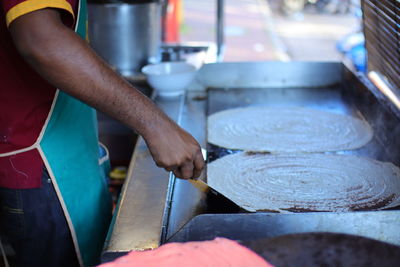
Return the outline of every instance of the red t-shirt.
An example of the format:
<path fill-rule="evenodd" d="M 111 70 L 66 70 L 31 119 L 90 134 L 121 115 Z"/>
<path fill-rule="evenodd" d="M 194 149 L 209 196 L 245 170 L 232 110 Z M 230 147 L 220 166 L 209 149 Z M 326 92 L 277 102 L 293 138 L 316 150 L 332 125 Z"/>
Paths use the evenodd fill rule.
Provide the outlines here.
<path fill-rule="evenodd" d="M 0 15 L 0 187 L 19 189 L 34 188 L 40 187 L 43 168 L 43 162 L 36 148 L 10 156 L 1 156 L 6 153 L 27 148 L 35 144 L 44 125 L 48 115 L 57 89 L 45 81 L 29 66 L 19 54 L 14 45 L 7 27 L 18 17 L 31 12 L 45 8 L 56 8 L 61 11 L 64 22 L 72 27 L 73 21 L 76 17 L 76 13 L 78 0 L 1 0 Z"/>

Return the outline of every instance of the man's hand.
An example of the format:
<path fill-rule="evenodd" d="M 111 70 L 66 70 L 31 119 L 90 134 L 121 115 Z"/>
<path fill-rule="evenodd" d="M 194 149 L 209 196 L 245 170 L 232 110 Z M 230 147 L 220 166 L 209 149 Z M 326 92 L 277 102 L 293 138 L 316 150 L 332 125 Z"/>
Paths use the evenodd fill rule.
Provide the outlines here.
<path fill-rule="evenodd" d="M 157 166 L 165 168 L 168 171 L 173 171 L 176 177 L 187 179 L 199 177 L 204 166 L 204 162 L 201 150 L 201 148 L 195 139 L 189 134 L 174 123 L 167 121 L 163 124 L 160 128 L 151 134 L 146 140 L 148 146 Z"/>
<path fill-rule="evenodd" d="M 173 122 L 145 96 L 118 75 L 102 60 L 97 56 L 84 40 L 63 24 L 58 9 L 43 9 L 20 16 L 11 23 L 9 28 L 16 47 L 25 60 L 45 79 L 51 84 L 58 88 L 120 121 L 130 127 L 143 136 L 147 143 L 151 153 L 158 166 L 174 172 L 176 176 L 186 179 L 199 176 L 204 164 L 201 154 L 200 146 L 190 135 Z"/>

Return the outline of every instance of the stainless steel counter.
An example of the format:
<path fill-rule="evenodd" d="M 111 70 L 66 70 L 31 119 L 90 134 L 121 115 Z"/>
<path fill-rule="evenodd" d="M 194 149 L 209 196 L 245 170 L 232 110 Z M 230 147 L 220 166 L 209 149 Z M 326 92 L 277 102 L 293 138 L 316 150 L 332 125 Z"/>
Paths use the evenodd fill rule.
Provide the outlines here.
<path fill-rule="evenodd" d="M 360 83 L 359 79 L 348 71 L 341 63 L 312 63 L 251 62 L 247 63 L 219 63 L 205 65 L 200 69 L 196 78 L 185 95 L 175 99 L 167 100 L 155 98 L 157 105 L 195 137 L 203 147 L 206 147 L 206 113 L 209 108 L 207 99 L 209 95 L 207 89 L 214 94 L 219 94 L 213 89 L 217 88 L 221 92 L 233 89 L 239 89 L 229 95 L 238 94 L 244 90 L 260 89 L 268 91 L 278 89 L 268 101 L 274 101 L 278 99 L 296 99 L 305 103 L 313 102 L 309 95 L 301 93 L 311 91 L 304 88 L 321 88 L 321 92 L 327 91 L 319 101 L 332 109 L 337 107 L 328 101 L 336 101 L 339 106 L 344 100 L 347 89 L 348 83 Z M 142 138 L 140 137 L 130 164 L 128 176 L 123 188 L 114 218 L 108 236 L 103 255 L 103 261 L 107 261 L 131 250 L 143 250 L 155 248 L 173 237 L 188 222 L 198 215 L 206 212 L 204 195 L 198 192 L 189 182 L 175 178 L 164 170 L 157 168 L 151 157 Z M 364 85 L 355 85 L 356 90 L 360 88 L 370 93 L 354 101 L 363 101 L 364 105 L 361 112 L 379 122 L 382 115 L 395 114 L 400 118 L 399 112 L 392 103 L 382 99 L 382 95 L 369 83 L 372 89 L 368 90 Z M 376 150 L 372 156 L 382 160 L 395 158 L 397 164 L 400 145 L 394 136 L 400 134 L 400 125 L 394 121 L 391 125 L 382 125 L 376 132 L 376 137 L 380 139 L 384 150 Z M 384 113 L 378 112 L 377 107 L 371 105 L 375 100 L 386 101 Z M 282 214 L 273 215 L 281 217 L 283 221 L 306 213 L 289 216 Z M 343 221 L 350 220 L 355 213 L 348 213 L 343 216 Z M 257 97 L 242 99 L 246 101 L 261 102 Z M 218 106 L 218 99 L 214 98 L 213 106 Z M 337 94 L 334 89 L 339 87 L 342 93 Z M 370 150 L 366 151 L 361 150 L 360 153 L 371 154 Z M 367 213 L 372 220 L 375 213 Z M 312 215 L 303 215 L 310 217 L 319 217 Z M 395 211 L 389 214 L 399 214 Z M 247 220 L 248 216 L 241 216 Z M 385 129 L 391 126 L 391 130 Z M 386 147 L 391 148 L 386 151 Z"/>
<path fill-rule="evenodd" d="M 186 181 L 176 180 L 174 176 L 155 165 L 143 139 L 140 137 L 137 143 L 129 168 L 127 178 L 121 192 L 120 198 L 116 210 L 105 245 L 102 261 L 108 261 L 120 255 L 132 250 L 141 250 L 152 249 L 158 247 L 161 241 L 166 234 L 168 219 L 170 216 L 170 207 L 174 190 L 185 190 L 185 187 L 189 187 L 194 195 L 198 192 Z M 191 133 L 199 142 L 203 146 L 205 145 L 204 130 L 204 101 L 198 100 L 203 98 L 205 93 L 196 91 L 197 92 L 188 92 L 186 96 L 182 96 L 172 99 L 168 99 L 156 98 L 155 101 L 162 110 Z M 191 210 L 196 203 L 197 199 L 193 199 L 193 203 L 189 200 L 182 204 L 182 208 Z M 185 101 L 189 103 L 184 105 Z"/>

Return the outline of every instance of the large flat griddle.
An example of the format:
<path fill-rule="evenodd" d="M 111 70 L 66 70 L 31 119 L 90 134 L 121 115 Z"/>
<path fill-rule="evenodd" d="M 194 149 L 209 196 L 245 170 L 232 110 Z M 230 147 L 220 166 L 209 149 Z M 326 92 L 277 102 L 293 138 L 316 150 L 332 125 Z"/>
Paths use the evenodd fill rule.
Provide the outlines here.
<path fill-rule="evenodd" d="M 268 213 L 245 213 L 204 195 L 188 182 L 178 179 L 156 167 L 143 141 L 140 137 L 135 151 L 108 238 L 104 255 L 111 258 L 116 254 L 134 250 L 152 249 L 165 242 L 212 239 L 217 236 L 248 240 L 265 237 L 272 237 L 284 234 L 317 231 L 344 233 L 363 236 L 400 245 L 400 210 L 396 209 L 385 211 L 364 211 L 340 213 L 324 212 L 302 212 L 290 214 Z M 207 144 L 206 133 L 206 125 L 207 115 L 226 109 L 244 106 L 261 105 L 300 106 L 346 114 L 367 120 L 375 132 L 372 141 L 360 149 L 338 152 L 344 154 L 357 155 L 400 165 L 400 113 L 393 104 L 374 86 L 364 76 L 355 74 L 340 63 L 315 63 L 249 62 L 247 63 L 221 63 L 207 65 L 201 69 L 186 95 L 173 100 L 156 99 L 157 104 L 184 128 L 196 137 L 202 147 L 206 147 L 208 151 L 208 163 L 227 154 L 236 152 Z"/>
<path fill-rule="evenodd" d="M 208 87 L 204 105 L 206 117 L 210 115 L 223 110 L 234 108 L 264 105 L 269 106 L 299 106 L 353 116 L 367 121 L 372 127 L 374 131 L 374 137 L 368 144 L 358 149 L 345 151 L 331 152 L 341 154 L 355 155 L 390 162 L 400 166 L 400 144 L 397 137 L 400 132 L 400 118 L 399 113 L 391 102 L 384 98 L 377 88 L 373 86 L 362 76 L 358 76 L 344 67 L 338 70 L 340 75 L 338 80 L 332 79 L 336 74 L 334 65 L 325 65 L 326 69 L 321 66 L 320 70 L 313 69 L 312 65 L 305 64 L 301 70 L 291 70 L 297 64 L 289 64 L 286 73 L 282 73 L 281 64 L 273 72 L 269 69 L 265 70 L 266 75 L 275 75 L 265 82 L 264 88 L 261 84 L 259 73 L 253 74 L 251 68 L 248 70 L 244 69 L 234 70 L 232 74 L 219 76 L 216 72 L 214 77 L 220 77 L 220 81 L 215 78 L 210 78 L 212 85 Z M 219 212 L 229 217 L 230 213 L 233 221 L 240 217 L 234 217 L 240 210 L 234 211 L 228 206 L 212 199 L 207 198 L 202 201 L 205 214 L 213 214 L 217 218 Z M 230 150 L 207 143 L 208 157 L 209 162 L 229 154 L 238 152 L 238 150 Z M 299 212 L 299 216 L 307 217 L 307 212 Z M 239 218 L 245 221 L 249 214 L 245 214 Z M 178 213 L 172 213 L 172 218 L 176 220 Z M 175 231 L 179 229 L 176 224 L 170 224 L 170 227 L 177 227 Z M 232 65 L 228 65 L 224 70 L 229 71 Z M 175 196 L 175 203 L 179 202 L 179 196 Z M 372 212 L 368 214 L 379 214 L 379 212 Z M 173 236 L 173 230 L 167 236 Z M 251 86 L 244 86 L 247 82 Z M 349 227 L 356 229 L 355 225 Z M 322 212 L 319 216 L 325 216 Z M 352 217 L 351 212 L 347 216 Z"/>
<path fill-rule="evenodd" d="M 219 81 L 213 80 L 214 84 L 208 88 L 204 107 L 206 116 L 228 109 L 255 106 L 304 107 L 348 115 L 367 121 L 374 130 L 374 137 L 369 143 L 358 149 L 333 152 L 327 152 L 332 153 L 361 156 L 386 162 L 391 162 L 400 167 L 400 145 L 398 137 L 400 133 L 400 114 L 391 102 L 384 98 L 377 88 L 372 85 L 367 79 L 362 76 L 356 75 L 343 66 L 340 70 L 340 80 L 330 79 L 335 76 L 333 69 L 321 69 L 322 73 L 318 75 L 318 71 L 314 69 L 315 73 L 322 80 L 311 80 L 306 65 L 302 73 L 306 79 L 296 80 L 299 74 L 295 75 L 294 80 L 290 80 L 290 70 L 285 74 L 277 73 L 281 71 L 280 66 L 276 69 L 278 79 L 282 79 L 280 83 L 271 78 L 264 87 L 257 85 L 259 77 L 256 73 L 256 87 L 250 80 L 252 76 L 251 70 L 236 71 L 235 80 L 228 80 L 226 86 L 218 86 Z M 214 235 L 218 236 L 226 225 L 225 219 L 231 218 L 233 224 L 240 225 L 238 220 L 242 220 L 245 226 L 248 217 L 250 221 L 250 214 L 244 214 L 237 216 L 244 210 L 234 210 L 225 203 L 221 203 L 213 199 L 207 198 L 202 201 L 204 210 L 201 216 L 212 213 L 216 220 L 220 217 L 225 223 L 215 223 L 215 230 Z M 208 159 L 209 163 L 228 154 L 236 153 L 240 150 L 225 149 L 207 142 Z M 335 213 L 314 213 L 300 210 L 295 216 L 300 216 L 299 220 L 317 220 L 322 220 L 325 215 Z M 179 232 L 174 234 L 171 230 L 167 236 L 172 240 L 178 240 Z M 357 228 L 357 223 L 353 225 L 346 225 L 346 232 L 350 233 Z M 214 232 L 209 224 L 204 221 L 207 231 Z M 343 218 L 351 218 L 355 212 L 348 212 Z M 240 82 L 240 77 L 252 86 L 243 86 L 244 82 Z M 378 217 L 379 211 L 366 213 Z M 396 235 L 395 239 L 400 243 L 400 236 Z M 202 229 L 201 225 L 196 224 L 197 229 Z M 268 215 L 260 213 L 259 218 Z M 239 225 L 235 231 L 241 231 Z M 190 239 L 190 234 L 186 233 L 186 237 Z M 257 235 L 262 235 L 258 228 Z M 393 208 L 395 215 L 398 209 Z M 190 228 L 190 221 L 186 226 Z M 320 229 L 328 230 L 322 226 Z M 229 71 L 229 66 L 225 69 Z"/>
<path fill-rule="evenodd" d="M 385 130 L 385 126 L 391 123 L 395 124 L 396 117 L 389 117 L 378 101 L 371 105 L 374 97 L 366 98 L 370 92 L 356 91 L 353 87 L 342 84 L 334 84 L 329 86 L 317 88 L 310 88 L 304 87 L 296 88 L 286 88 L 282 87 L 272 88 L 229 88 L 229 90 L 218 88 L 212 88 L 208 90 L 207 116 L 224 110 L 238 108 L 259 106 L 274 107 L 300 107 L 332 112 L 333 113 L 346 115 L 365 120 L 373 126 L 375 135 L 372 140 L 364 146 L 358 149 L 346 150 L 334 152 L 329 152 L 329 154 L 339 154 L 354 155 L 395 163 L 398 167 L 400 162 L 399 151 L 392 150 L 395 146 L 385 145 L 389 135 L 394 133 Z M 229 154 L 240 152 L 240 150 L 236 150 L 228 149 L 207 143 L 208 157 L 208 163 Z M 314 210 L 298 209 L 293 209 L 294 212 L 311 212 Z M 213 207 L 220 206 L 218 202 L 208 204 Z M 371 203 L 371 206 L 377 206 L 382 205 L 385 201 L 381 203 Z M 369 103 L 359 103 L 362 98 L 369 101 Z M 363 208 L 355 206 L 354 210 L 362 210 Z M 389 136 L 393 141 L 395 136 Z M 224 212 L 224 207 L 221 207 L 221 212 Z"/>

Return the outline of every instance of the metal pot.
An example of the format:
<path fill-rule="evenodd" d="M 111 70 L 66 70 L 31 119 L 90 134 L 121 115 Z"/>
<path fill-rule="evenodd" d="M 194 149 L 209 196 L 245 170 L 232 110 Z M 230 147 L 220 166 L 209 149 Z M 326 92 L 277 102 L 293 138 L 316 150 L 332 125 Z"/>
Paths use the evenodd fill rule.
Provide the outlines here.
<path fill-rule="evenodd" d="M 108 63 L 124 76 L 134 76 L 140 73 L 140 68 L 146 64 L 158 61 L 159 57 L 159 50 L 161 43 L 161 6 L 160 1 L 143 0 L 137 1 L 120 1 L 116 0 L 100 1 L 91 0 L 88 4 L 89 26 L 88 28 L 90 44 L 98 54 L 104 58 Z"/>

